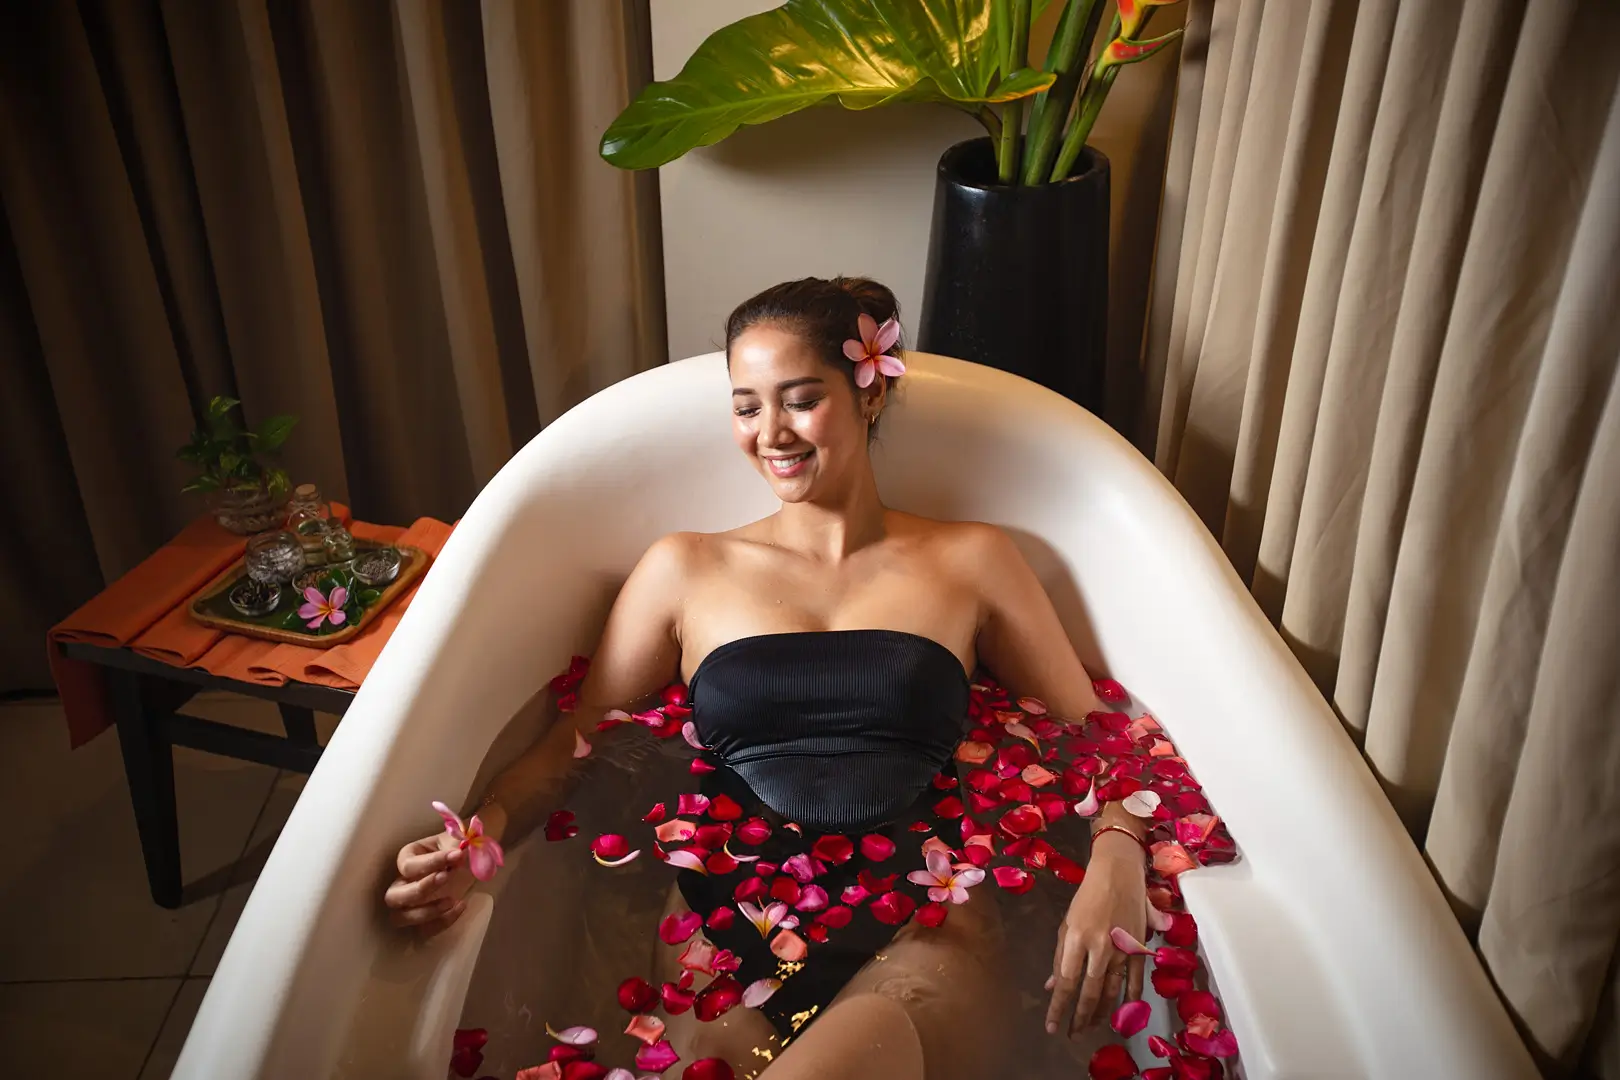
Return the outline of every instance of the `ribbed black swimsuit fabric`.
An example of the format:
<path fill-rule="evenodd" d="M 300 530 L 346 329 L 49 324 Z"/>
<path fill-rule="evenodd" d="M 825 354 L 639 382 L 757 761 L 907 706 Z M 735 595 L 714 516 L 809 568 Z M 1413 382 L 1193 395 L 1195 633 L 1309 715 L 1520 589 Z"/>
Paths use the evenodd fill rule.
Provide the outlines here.
<path fill-rule="evenodd" d="M 705 658 L 689 683 L 696 732 L 715 771 L 703 775 L 701 792 L 712 799 L 723 792 L 773 827 L 769 841 L 747 851 L 776 866 L 828 835 L 844 835 L 857 844 L 855 855 L 814 879 L 835 906 L 864 869 L 922 904 L 926 890 L 907 881 L 905 875 L 924 866 L 920 844 L 943 825 L 932 809 L 956 777 L 953 752 L 965 729 L 969 684 L 956 655 L 933 639 L 892 630 L 849 630 L 773 634 L 743 638 L 718 647 Z M 879 922 L 862 903 L 849 924 L 812 943 L 802 966 L 781 965 L 753 924 L 739 917 L 727 929 L 704 929 L 716 947 L 733 951 L 743 962 L 735 977 L 745 985 L 769 975 L 784 977 L 782 986 L 762 1009 L 785 1039 L 802 1030 L 856 973 L 891 940 L 899 928 Z M 735 888 L 758 868 L 745 862 L 728 875 L 680 871 L 679 886 L 690 909 L 705 916 L 734 902 Z M 869 862 L 859 848 L 860 837 L 876 834 L 893 841 L 896 853 L 880 862 Z M 802 937 L 817 914 L 800 912 Z"/>

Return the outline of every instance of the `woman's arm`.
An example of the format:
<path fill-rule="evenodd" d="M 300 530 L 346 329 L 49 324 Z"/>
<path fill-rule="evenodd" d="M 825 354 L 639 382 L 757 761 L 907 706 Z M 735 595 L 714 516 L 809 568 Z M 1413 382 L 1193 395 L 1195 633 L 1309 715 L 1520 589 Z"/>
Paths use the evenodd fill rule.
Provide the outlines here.
<path fill-rule="evenodd" d="M 678 638 L 683 597 L 686 591 L 690 544 L 683 534 L 672 534 L 657 541 L 642 557 L 615 599 L 575 710 L 562 716 L 533 746 L 493 779 L 477 808 L 489 833 L 501 840 L 515 820 L 526 825 L 538 820 L 565 801 L 572 781 L 576 735 L 596 740 L 595 724 L 608 708 L 632 708 L 678 679 L 681 650 Z"/>
<path fill-rule="evenodd" d="M 1049 1033 L 1073 1033 L 1107 1016 L 1122 989 L 1129 998 L 1140 998 L 1143 970 L 1140 956 L 1123 961 L 1108 938 L 1115 924 L 1141 938 L 1145 929 L 1145 823 L 1110 801 L 1094 821 L 1093 848 L 1087 871 L 1060 929 L 1052 976 L 1046 987 L 1053 992 L 1046 1023 Z M 1039 697 L 1058 718 L 1079 721 L 1103 707 L 1092 686 L 1092 679 L 1073 650 L 1048 595 L 1010 537 L 992 525 L 970 526 L 971 561 L 983 607 L 977 641 L 979 659 L 1013 695 Z M 1113 830 L 1095 834 L 1108 825 L 1129 833 L 1129 837 Z"/>

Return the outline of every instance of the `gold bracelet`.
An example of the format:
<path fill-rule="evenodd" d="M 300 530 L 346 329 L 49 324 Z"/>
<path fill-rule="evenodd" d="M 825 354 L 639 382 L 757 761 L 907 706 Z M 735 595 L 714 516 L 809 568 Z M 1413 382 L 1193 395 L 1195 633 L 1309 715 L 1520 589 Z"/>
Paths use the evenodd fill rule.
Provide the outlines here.
<path fill-rule="evenodd" d="M 1118 825 L 1109 824 L 1096 829 L 1090 833 L 1093 843 L 1097 837 L 1106 832 L 1116 832 L 1129 837 L 1142 848 L 1144 855 L 1148 855 L 1148 847 L 1147 842 L 1125 827 Z"/>

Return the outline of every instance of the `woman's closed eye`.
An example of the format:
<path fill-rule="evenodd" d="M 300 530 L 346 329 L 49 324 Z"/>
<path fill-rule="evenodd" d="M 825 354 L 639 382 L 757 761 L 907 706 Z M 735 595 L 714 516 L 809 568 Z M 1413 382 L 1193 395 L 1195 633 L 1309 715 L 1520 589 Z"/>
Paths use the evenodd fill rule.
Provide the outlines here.
<path fill-rule="evenodd" d="M 824 398 L 819 397 L 801 401 L 787 401 L 782 404 L 788 410 L 799 412 L 807 412 L 814 409 Z M 760 406 L 753 404 L 739 406 L 734 409 L 734 414 L 739 417 L 745 418 L 757 415 L 760 410 Z"/>

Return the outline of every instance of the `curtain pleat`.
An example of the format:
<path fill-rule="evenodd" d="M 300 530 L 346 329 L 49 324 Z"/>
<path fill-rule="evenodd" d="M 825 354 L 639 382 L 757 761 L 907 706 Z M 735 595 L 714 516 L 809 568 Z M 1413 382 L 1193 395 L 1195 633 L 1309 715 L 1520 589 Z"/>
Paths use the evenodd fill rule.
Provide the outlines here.
<path fill-rule="evenodd" d="M 512 452 L 579 399 L 665 358 L 656 176 L 620 173 L 596 157 L 599 134 L 652 74 L 646 0 L 490 0 L 486 3 L 148 0 L 82 0 L 77 3 L 0 5 L 0 194 L 15 261 L 0 266 L 0 334 L 17 359 L 4 366 L 6 406 L 35 420 L 0 433 L 7 470 L 32 469 L 34 519 L 7 537 L 0 575 L 0 613 L 19 613 L 0 636 L 0 690 L 45 685 L 44 630 L 170 537 L 204 507 L 179 490 L 191 477 L 174 457 L 212 395 L 238 397 L 250 424 L 282 412 L 301 417 L 283 457 L 295 482 L 313 482 L 369 520 L 455 519 Z"/>
<path fill-rule="evenodd" d="M 1507 1002 L 1552 1072 L 1618 1076 L 1615 994 L 1620 918 L 1620 616 L 1620 389 L 1620 147 L 1620 8 L 1594 0 L 1480 0 L 1466 4 L 1220 1 L 1190 10 L 1143 365 L 1159 395 L 1144 402 L 1143 442 L 1216 535 L 1270 617 L 1341 716 L 1427 855 Z"/>

